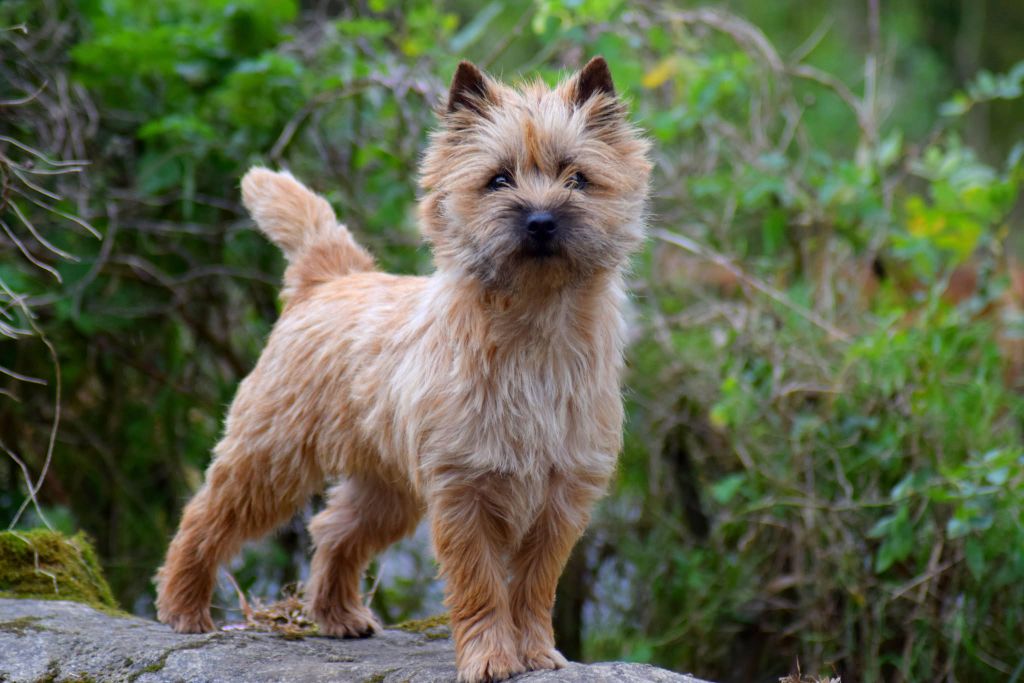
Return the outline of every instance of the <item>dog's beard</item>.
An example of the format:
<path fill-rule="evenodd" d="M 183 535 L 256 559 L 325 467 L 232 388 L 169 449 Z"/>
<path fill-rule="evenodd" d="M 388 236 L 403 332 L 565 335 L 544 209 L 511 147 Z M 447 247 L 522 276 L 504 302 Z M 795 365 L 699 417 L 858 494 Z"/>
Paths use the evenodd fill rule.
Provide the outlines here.
<path fill-rule="evenodd" d="M 472 240 L 463 252 L 468 256 L 464 264 L 466 271 L 488 290 L 512 294 L 526 292 L 538 294 L 552 293 L 570 287 L 582 285 L 599 274 L 620 267 L 626 256 L 625 249 L 583 223 L 576 221 L 565 226 L 565 234 L 540 250 L 516 234 L 519 226 L 507 223 L 491 233 L 502 237 L 485 240 Z"/>

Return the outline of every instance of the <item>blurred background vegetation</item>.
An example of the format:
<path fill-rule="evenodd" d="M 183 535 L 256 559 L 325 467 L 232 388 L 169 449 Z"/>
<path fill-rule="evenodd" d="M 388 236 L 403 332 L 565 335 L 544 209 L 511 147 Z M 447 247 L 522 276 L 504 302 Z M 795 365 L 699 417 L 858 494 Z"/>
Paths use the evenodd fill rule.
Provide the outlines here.
<path fill-rule="evenodd" d="M 0 6 L 0 510 L 1 519 L 91 533 L 120 604 L 152 615 L 152 578 L 187 497 L 196 490 L 236 384 L 252 365 L 277 313 L 281 254 L 253 231 L 238 202 L 238 179 L 251 163 L 286 166 L 327 196 L 389 271 L 430 272 L 414 223 L 416 165 L 437 103 L 458 60 L 468 58 L 507 80 L 537 73 L 552 82 L 598 52 L 606 56 L 636 118 L 656 142 L 652 237 L 634 269 L 628 382 L 629 424 L 619 480 L 567 568 L 556 611 L 559 645 L 572 658 L 648 661 L 723 682 L 772 681 L 797 667 L 854 681 L 1016 681 L 1024 678 L 1024 377 L 1024 273 L 1020 265 L 1024 168 L 1024 4 L 1007 0 L 728 1 L 702 5 L 592 0 L 477 2 L 286 0 L 5 0 Z M 439 611 L 439 590 L 423 531 L 374 563 L 367 581 L 374 607 L 389 622 Z M 317 502 L 278 535 L 249 548 L 230 568 L 244 590 L 271 598 L 308 571 L 304 525 Z M 230 620 L 237 602 L 227 581 L 216 599 Z"/>

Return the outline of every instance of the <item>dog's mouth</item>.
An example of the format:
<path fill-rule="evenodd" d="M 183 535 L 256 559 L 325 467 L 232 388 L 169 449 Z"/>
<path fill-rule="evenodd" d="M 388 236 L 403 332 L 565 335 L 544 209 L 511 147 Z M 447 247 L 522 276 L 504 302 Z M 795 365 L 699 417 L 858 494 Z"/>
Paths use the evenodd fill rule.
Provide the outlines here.
<path fill-rule="evenodd" d="M 538 242 L 531 240 L 525 240 L 519 250 L 519 254 L 522 258 L 541 261 L 567 257 L 566 251 L 563 245 L 557 242 Z"/>

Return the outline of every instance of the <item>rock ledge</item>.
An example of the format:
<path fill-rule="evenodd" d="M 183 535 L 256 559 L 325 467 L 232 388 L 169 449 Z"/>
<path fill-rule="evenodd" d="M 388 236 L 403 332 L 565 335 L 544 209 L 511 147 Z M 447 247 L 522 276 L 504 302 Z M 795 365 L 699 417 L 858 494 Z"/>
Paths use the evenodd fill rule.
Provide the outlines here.
<path fill-rule="evenodd" d="M 142 619 L 104 613 L 80 603 L 46 600 L 0 599 L 0 682 L 86 681 L 179 682 L 277 681 L 387 683 L 435 683 L 455 681 L 454 655 L 450 639 L 434 633 L 421 634 L 392 630 L 366 640 L 341 640 L 315 636 L 293 641 L 272 633 L 233 631 L 196 635 L 178 635 L 163 625 Z M 564 681 L 706 683 L 695 678 L 646 665 L 618 663 L 576 664 L 558 672 L 532 672 L 515 677 L 516 683 Z"/>

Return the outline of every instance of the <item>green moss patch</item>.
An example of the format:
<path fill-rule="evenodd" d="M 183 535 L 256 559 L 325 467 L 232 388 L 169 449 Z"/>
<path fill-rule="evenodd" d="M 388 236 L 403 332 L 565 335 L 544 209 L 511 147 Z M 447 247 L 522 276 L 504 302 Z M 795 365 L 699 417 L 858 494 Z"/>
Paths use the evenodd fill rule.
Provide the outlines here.
<path fill-rule="evenodd" d="M 442 639 L 450 636 L 450 632 L 449 627 L 450 623 L 448 614 L 440 614 L 430 617 L 402 622 L 392 627 L 403 631 L 420 634 L 425 636 L 429 639 Z"/>
<path fill-rule="evenodd" d="M 29 632 L 40 632 L 46 630 L 37 624 L 42 620 L 39 617 L 27 616 L 11 620 L 5 621 L 0 621 L 0 632 L 13 633 L 17 635 L 24 635 Z"/>
<path fill-rule="evenodd" d="M 88 538 L 81 532 L 70 538 L 56 532 L 40 529 L 29 531 L 14 531 L 0 532 L 0 597 L 64 600 L 80 602 L 107 611 L 117 611 L 118 607 L 100 568 L 95 552 Z"/>

